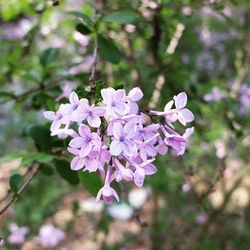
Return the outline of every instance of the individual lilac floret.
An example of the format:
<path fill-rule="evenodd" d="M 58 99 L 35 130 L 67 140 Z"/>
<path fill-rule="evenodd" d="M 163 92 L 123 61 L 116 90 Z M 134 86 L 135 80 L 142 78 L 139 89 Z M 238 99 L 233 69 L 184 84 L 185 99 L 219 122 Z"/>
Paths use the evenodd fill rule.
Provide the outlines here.
<path fill-rule="evenodd" d="M 69 145 L 71 148 L 78 148 L 80 149 L 79 156 L 82 158 L 88 155 L 94 147 L 96 147 L 100 146 L 100 138 L 97 133 L 92 133 L 89 127 L 83 124 L 81 124 L 78 130 L 80 136 L 78 137 L 73 138 L 70 142 Z"/>
<path fill-rule="evenodd" d="M 15 224 L 11 224 L 9 229 L 11 234 L 10 235 L 7 240 L 10 244 L 19 245 L 20 245 L 25 242 L 25 237 L 28 233 L 29 232 L 29 228 L 27 227 L 19 227 L 19 226 Z"/>
<path fill-rule="evenodd" d="M 105 109 L 104 109 L 100 107 L 95 107 L 94 105 L 90 106 L 88 101 L 87 99 L 83 99 L 79 101 L 79 105 L 77 110 L 73 113 L 72 118 L 74 121 L 81 122 L 86 119 L 87 119 L 88 124 L 92 127 L 97 128 L 99 128 L 101 124 L 101 119 L 99 118 L 105 114 Z"/>
<path fill-rule="evenodd" d="M 84 98 L 79 98 L 75 92 L 71 92 L 68 104 L 61 104 L 57 112 L 45 111 L 45 116 L 52 121 L 51 135 L 56 135 L 60 138 L 65 138 L 68 136 L 72 138 L 69 142 L 68 151 L 73 157 L 70 164 L 71 170 L 78 171 L 98 172 L 104 181 L 104 185 L 98 192 L 96 199 L 98 201 L 102 198 L 106 203 L 110 203 L 115 199 L 119 202 L 119 197 L 115 189 L 111 186 L 112 182 L 119 182 L 123 181 L 134 182 L 136 186 L 142 187 L 146 176 L 155 174 L 158 170 L 153 163 L 158 154 L 164 155 L 171 150 L 174 156 L 181 155 L 185 152 L 189 139 L 193 132 L 194 128 L 186 128 L 184 134 L 178 132 L 174 127 L 174 123 L 179 122 L 184 126 L 194 119 L 192 112 L 186 108 L 187 100 L 187 95 L 183 92 L 176 96 L 165 105 L 164 111 L 151 111 L 140 112 L 138 102 L 143 96 L 141 89 L 137 87 L 129 91 L 128 96 L 123 89 L 116 90 L 112 88 L 108 88 L 101 90 L 102 99 L 99 108 L 95 103 L 90 104 L 88 99 Z M 162 121 L 164 117 L 166 122 Z"/>
<path fill-rule="evenodd" d="M 185 108 L 185 107 L 187 103 L 187 96 L 185 92 L 183 92 L 174 97 L 175 107 L 176 107 L 177 113 L 177 118 L 182 125 L 186 126 L 187 121 L 188 122 L 192 122 L 194 120 L 194 116 L 192 112 L 189 109 Z"/>
<path fill-rule="evenodd" d="M 217 87 L 213 87 L 212 91 L 211 92 L 204 95 L 204 100 L 208 102 L 217 102 L 221 100 L 224 96 L 222 91 Z"/>
<path fill-rule="evenodd" d="M 40 228 L 39 233 L 36 239 L 41 245 L 41 246 L 46 248 L 50 247 L 54 247 L 58 245 L 60 241 L 62 241 L 65 237 L 65 232 L 60 229 L 55 227 L 51 224 L 45 224 Z"/>
<path fill-rule="evenodd" d="M 109 87 L 109 88 L 101 90 L 101 94 L 103 99 L 103 102 L 106 106 L 106 110 L 107 114 L 113 117 L 118 117 L 126 114 L 129 112 L 129 108 L 124 99 L 125 99 L 125 94 L 126 96 L 125 90 L 120 89 L 118 90 L 112 89 L 114 88 Z"/>
<path fill-rule="evenodd" d="M 111 155 L 117 156 L 121 154 L 122 152 L 126 155 L 130 157 L 134 156 L 137 152 L 137 148 L 136 144 L 132 141 L 132 139 L 136 134 L 136 125 L 132 123 L 127 123 L 124 127 L 119 123 L 118 122 L 114 124 L 113 129 L 113 134 L 114 138 L 110 146 L 110 149 Z"/>

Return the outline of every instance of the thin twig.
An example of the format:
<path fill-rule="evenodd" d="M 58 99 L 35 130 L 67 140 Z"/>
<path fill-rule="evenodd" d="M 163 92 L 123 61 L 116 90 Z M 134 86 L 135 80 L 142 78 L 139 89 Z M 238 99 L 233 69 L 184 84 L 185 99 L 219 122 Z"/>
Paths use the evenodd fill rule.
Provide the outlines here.
<path fill-rule="evenodd" d="M 0 211 L 0 216 L 15 202 L 27 188 L 31 182 L 37 174 L 39 172 L 40 166 L 41 165 L 37 165 L 32 168 L 33 169 L 34 169 L 30 175 L 20 189 L 14 194 L 12 198 Z"/>
<path fill-rule="evenodd" d="M 98 55 L 98 38 L 96 34 L 94 45 L 93 56 L 94 60 L 91 68 L 91 75 L 89 81 L 89 83 L 92 90 L 95 86 L 95 84 L 96 70 Z"/>

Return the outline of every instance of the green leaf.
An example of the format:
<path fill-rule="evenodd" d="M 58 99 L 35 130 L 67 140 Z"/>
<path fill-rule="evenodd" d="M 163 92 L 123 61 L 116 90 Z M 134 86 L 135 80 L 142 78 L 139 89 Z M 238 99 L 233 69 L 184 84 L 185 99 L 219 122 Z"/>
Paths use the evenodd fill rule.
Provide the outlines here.
<path fill-rule="evenodd" d="M 58 57 L 60 52 L 60 49 L 58 48 L 48 48 L 44 50 L 40 53 L 39 57 L 40 61 L 40 63 L 43 67 L 44 68 L 45 68 L 55 61 Z"/>
<path fill-rule="evenodd" d="M 90 17 L 82 12 L 76 11 L 70 11 L 72 12 L 67 12 L 72 15 L 73 15 L 78 18 L 82 20 L 84 24 L 90 28 L 93 28 L 94 27 L 94 23 Z"/>
<path fill-rule="evenodd" d="M 118 64 L 121 60 L 122 58 L 122 54 L 120 50 L 117 46 L 112 39 L 103 37 L 104 36 L 98 35 L 98 40 L 100 51 L 101 56 L 106 60 L 109 62 L 114 64 Z"/>
<path fill-rule="evenodd" d="M 15 174 L 11 176 L 9 182 L 10 187 L 11 191 L 15 192 L 16 193 L 22 185 L 24 181 L 24 179 L 22 175 L 18 174 Z"/>
<path fill-rule="evenodd" d="M 79 173 L 78 171 L 78 175 L 80 179 L 81 184 L 85 187 L 88 192 L 94 196 L 96 196 L 98 192 L 103 185 L 103 183 L 100 177 L 99 173 L 92 173 L 80 171 Z"/>
<path fill-rule="evenodd" d="M 57 171 L 60 176 L 71 184 L 73 185 L 77 185 L 79 182 L 79 178 L 77 172 L 73 171 L 70 167 L 70 163 L 68 161 L 64 160 L 55 159 L 54 161 L 56 168 Z"/>
<path fill-rule="evenodd" d="M 50 162 L 54 159 L 53 155 L 47 154 L 48 153 L 38 152 L 31 152 L 33 153 L 28 153 L 24 156 L 23 157 L 22 163 L 20 164 L 25 165 L 29 165 L 33 163 L 33 162 L 46 163 Z"/>
<path fill-rule="evenodd" d="M 23 156 L 24 156 L 28 153 L 24 151 L 15 151 L 17 152 L 12 152 L 7 154 L 4 156 L 0 158 L 0 163 L 3 162 L 9 161 L 19 158 L 23 158 Z"/>
<path fill-rule="evenodd" d="M 107 16 L 104 16 L 103 20 L 107 22 L 111 22 L 119 24 L 133 24 L 139 21 L 139 17 L 137 13 L 133 11 L 129 10 L 122 10 L 120 11 L 116 11 L 106 15 Z"/>
<path fill-rule="evenodd" d="M 80 23 L 76 25 L 76 30 L 82 34 L 84 35 L 88 35 L 94 32 L 92 31 L 94 30 L 89 29 L 86 25 Z"/>
<path fill-rule="evenodd" d="M 38 150 L 42 151 L 46 151 L 50 149 L 52 145 L 52 137 L 50 136 L 50 132 L 49 128 L 46 127 L 41 125 L 32 125 L 28 127 L 25 132 L 29 136 L 33 139 Z"/>

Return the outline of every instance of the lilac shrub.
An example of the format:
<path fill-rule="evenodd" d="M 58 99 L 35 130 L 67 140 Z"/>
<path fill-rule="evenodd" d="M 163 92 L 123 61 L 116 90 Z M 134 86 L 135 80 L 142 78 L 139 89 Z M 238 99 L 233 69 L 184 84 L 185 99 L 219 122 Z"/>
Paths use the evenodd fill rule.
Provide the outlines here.
<path fill-rule="evenodd" d="M 119 182 L 123 180 L 130 182 L 134 182 L 136 186 L 142 187 L 146 175 L 152 175 L 156 173 L 157 169 L 153 164 L 158 154 L 165 155 L 171 148 L 175 156 L 184 154 L 188 140 L 193 132 L 194 128 L 187 128 L 183 134 L 178 133 L 173 124 L 178 122 L 185 126 L 195 118 L 190 110 L 185 107 L 187 103 L 187 95 L 183 92 L 174 97 L 171 101 L 167 103 L 163 111 L 149 110 L 151 111 L 140 111 L 138 105 L 143 96 L 141 89 L 137 87 L 132 89 L 127 96 L 124 89 L 120 89 L 116 90 L 110 87 L 101 90 L 102 101 L 96 104 L 92 104 L 85 98 L 80 99 L 76 93 L 72 92 L 69 97 L 69 103 L 61 104 L 56 112 L 46 111 L 44 114 L 46 118 L 52 121 L 51 129 L 51 136 L 56 135 L 60 138 L 64 138 L 71 137 L 68 147 L 68 152 L 74 156 L 70 165 L 71 169 L 75 171 L 81 170 L 83 171 L 94 172 L 98 171 L 104 182 L 104 186 L 98 192 L 96 199 L 98 202 L 101 198 L 107 203 L 111 203 L 114 198 L 119 202 L 119 197 L 116 191 L 111 185 L 112 182 Z M 77 131 L 74 129 L 77 124 Z"/>

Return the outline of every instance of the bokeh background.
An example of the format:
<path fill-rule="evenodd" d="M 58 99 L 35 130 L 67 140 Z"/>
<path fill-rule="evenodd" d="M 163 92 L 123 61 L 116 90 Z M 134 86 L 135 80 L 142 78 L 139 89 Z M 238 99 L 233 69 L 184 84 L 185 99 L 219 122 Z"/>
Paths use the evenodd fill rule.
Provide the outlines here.
<path fill-rule="evenodd" d="M 0 210 L 14 197 L 15 201 L 0 217 L 0 235 L 3 249 L 47 249 L 74 250 L 115 249 L 138 250 L 142 249 L 225 250 L 248 250 L 250 243 L 250 101 L 250 77 L 249 73 L 250 59 L 250 2 L 246 0 L 221 1 L 217 0 L 130 0 L 99 0 L 94 1 L 74 0 L 45 1 L 39 0 L 0 0 L 0 157 Z M 177 93 L 185 91 L 189 96 L 188 107 L 195 115 L 194 125 L 195 130 L 185 155 L 178 157 L 168 155 L 157 159 L 158 174 L 146 178 L 144 188 L 138 189 L 129 184 L 122 184 L 120 188 L 122 203 L 112 205 L 96 204 L 92 193 L 96 191 L 91 185 L 86 187 L 68 168 L 69 158 L 60 158 L 63 153 L 59 150 L 66 147 L 66 143 L 55 141 L 49 137 L 48 126 L 42 114 L 45 109 L 55 110 L 58 99 L 65 97 L 73 88 L 86 95 L 93 58 L 94 37 L 85 21 L 70 11 L 78 11 L 92 18 L 99 18 L 99 32 L 106 39 L 99 51 L 97 70 L 97 89 L 106 86 L 129 89 L 138 85 L 146 95 L 140 104 L 142 109 L 155 108 L 159 110 Z M 21 197 L 12 196 L 22 176 L 27 177 L 32 171 L 31 164 L 43 165 Z M 122 23 L 103 21 L 102 17 L 118 10 L 123 12 L 116 20 L 125 19 Z M 52 144 L 57 143 L 52 152 L 60 157 L 52 161 L 48 153 Z M 13 185 L 9 181 L 14 173 L 16 180 Z"/>

